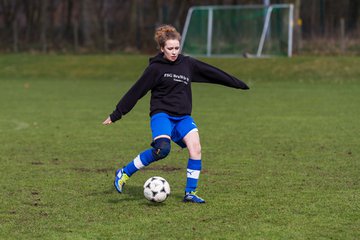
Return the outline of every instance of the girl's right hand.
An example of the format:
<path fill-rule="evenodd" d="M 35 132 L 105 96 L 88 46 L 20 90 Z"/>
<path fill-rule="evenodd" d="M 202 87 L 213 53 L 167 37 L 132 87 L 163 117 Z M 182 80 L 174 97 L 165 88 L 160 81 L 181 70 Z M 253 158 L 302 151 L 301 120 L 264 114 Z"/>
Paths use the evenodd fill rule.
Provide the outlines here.
<path fill-rule="evenodd" d="M 112 122 L 110 116 L 101 124 L 106 125 L 110 125 Z"/>

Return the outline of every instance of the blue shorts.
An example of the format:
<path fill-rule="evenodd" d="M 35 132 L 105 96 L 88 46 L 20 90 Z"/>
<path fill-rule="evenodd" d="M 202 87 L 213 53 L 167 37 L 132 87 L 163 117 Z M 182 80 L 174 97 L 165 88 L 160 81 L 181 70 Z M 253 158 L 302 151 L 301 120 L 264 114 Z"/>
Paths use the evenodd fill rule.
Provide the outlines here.
<path fill-rule="evenodd" d="M 186 144 L 181 140 L 191 131 L 198 131 L 197 127 L 192 117 L 189 115 L 178 117 L 169 116 L 168 114 L 164 113 L 159 113 L 152 116 L 150 126 L 151 124 L 152 136 L 153 139 L 161 135 L 166 135 L 170 136 L 172 141 L 173 141 L 181 147 L 186 149 Z"/>

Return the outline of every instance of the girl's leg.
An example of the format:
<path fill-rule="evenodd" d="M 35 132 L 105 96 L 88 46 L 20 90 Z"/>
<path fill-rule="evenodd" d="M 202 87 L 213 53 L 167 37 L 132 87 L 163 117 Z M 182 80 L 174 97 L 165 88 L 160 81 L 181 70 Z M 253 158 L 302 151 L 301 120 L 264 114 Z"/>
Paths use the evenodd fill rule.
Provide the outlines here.
<path fill-rule="evenodd" d="M 116 177 L 115 175 L 114 185 L 116 189 L 119 193 L 122 193 L 123 187 L 130 176 L 142 168 L 158 160 L 165 158 L 169 154 L 171 146 L 170 143 L 170 137 L 166 137 L 156 138 L 151 145 L 153 148 L 146 150 L 138 155 L 134 160 L 129 163 L 123 168 L 116 171 Z"/>
<path fill-rule="evenodd" d="M 200 139 L 198 131 L 190 131 L 183 139 L 188 149 L 189 153 L 189 158 L 187 168 L 187 180 L 186 184 L 184 201 L 189 202 L 204 203 L 205 201 L 199 197 L 194 194 L 198 185 L 198 181 L 200 174 L 202 166 L 201 157 L 201 150 Z"/>
<path fill-rule="evenodd" d="M 131 162 L 126 165 L 123 169 L 124 171 L 129 177 L 142 168 L 158 160 L 165 158 L 170 152 L 171 147 L 170 142 L 170 137 L 166 135 L 162 135 L 155 138 L 152 144 L 152 148 L 146 150 L 142 152 Z"/>
<path fill-rule="evenodd" d="M 151 124 L 152 135 L 154 140 L 151 145 L 153 147 L 142 152 L 132 161 L 127 164 L 124 168 L 117 170 L 115 178 L 114 185 L 117 191 L 121 193 L 127 179 L 136 172 L 142 168 L 149 165 L 153 162 L 165 158 L 169 154 L 171 146 L 170 143 L 172 127 L 171 122 L 166 114 L 160 113 L 152 116 L 150 126 Z"/>

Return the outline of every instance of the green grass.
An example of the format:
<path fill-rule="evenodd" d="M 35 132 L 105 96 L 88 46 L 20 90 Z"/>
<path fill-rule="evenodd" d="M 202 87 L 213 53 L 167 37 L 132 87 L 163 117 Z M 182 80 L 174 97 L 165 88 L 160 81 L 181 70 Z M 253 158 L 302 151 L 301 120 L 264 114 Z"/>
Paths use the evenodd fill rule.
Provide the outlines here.
<path fill-rule="evenodd" d="M 215 85 L 193 84 L 194 109 L 193 115 L 199 127 L 203 152 L 203 171 L 200 177 L 199 195 L 207 200 L 205 206 L 181 203 L 186 173 L 187 153 L 174 146 L 169 157 L 134 175 L 121 196 L 112 187 L 114 171 L 131 160 L 141 151 L 149 147 L 151 139 L 148 113 L 149 95 L 139 101 L 134 110 L 114 125 L 105 127 L 100 124 L 112 110 L 117 102 L 142 72 L 147 63 L 147 56 L 120 56 L 114 55 L 64 56 L 3 55 L 0 58 L 0 166 L 1 172 L 0 239 L 360 239 L 360 233 L 360 129 L 359 125 L 360 113 L 360 59 L 355 57 L 317 58 L 313 57 L 261 59 L 203 59 L 242 79 L 250 85 L 251 91 L 242 91 Z M 146 179 L 158 174 L 170 182 L 172 194 L 164 204 L 152 204 L 143 197 L 142 186 Z"/>

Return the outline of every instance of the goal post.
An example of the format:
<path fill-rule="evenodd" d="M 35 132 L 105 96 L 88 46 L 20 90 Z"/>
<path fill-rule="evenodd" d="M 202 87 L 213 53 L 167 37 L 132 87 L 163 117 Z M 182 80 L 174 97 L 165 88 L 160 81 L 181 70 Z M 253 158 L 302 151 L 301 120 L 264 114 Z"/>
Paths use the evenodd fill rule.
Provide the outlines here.
<path fill-rule="evenodd" d="M 183 52 L 190 55 L 205 56 L 209 57 L 216 56 L 238 56 L 242 55 L 258 57 L 271 56 L 292 56 L 293 28 L 293 14 L 294 8 L 293 4 L 273 4 L 268 6 L 260 5 L 244 5 L 222 6 L 198 6 L 190 8 L 187 15 L 182 35 L 181 47 Z"/>

